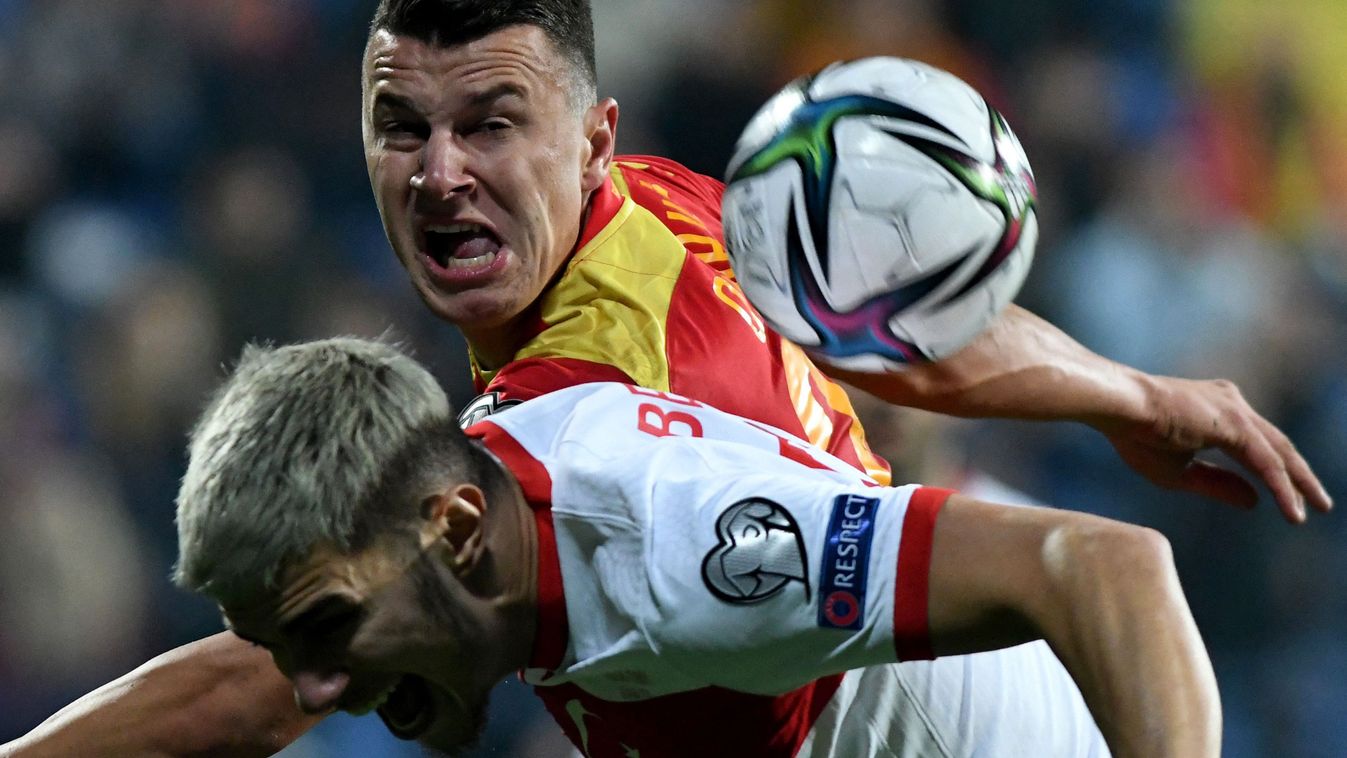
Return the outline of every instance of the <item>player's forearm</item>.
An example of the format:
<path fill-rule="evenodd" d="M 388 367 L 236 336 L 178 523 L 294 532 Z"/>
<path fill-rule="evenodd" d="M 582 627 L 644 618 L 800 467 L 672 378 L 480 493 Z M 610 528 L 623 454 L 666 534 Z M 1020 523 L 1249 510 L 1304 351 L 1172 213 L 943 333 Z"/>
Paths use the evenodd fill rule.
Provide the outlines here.
<path fill-rule="evenodd" d="M 1013 304 L 988 329 L 960 352 L 934 363 L 912 366 L 907 371 L 885 374 L 859 374 L 828 368 L 828 372 L 892 403 L 963 417 L 993 417 L 1084 421 L 1097 425 L 1137 421 L 1146 418 L 1149 388 L 1147 375 L 1097 355 L 1048 322 Z"/>
<path fill-rule="evenodd" d="M 161 655 L 123 677 L 92 692 L 58 712 L 27 735 L 0 748 L 0 758 L 40 758 L 77 755 L 95 757 L 268 756 L 290 743 L 318 720 L 303 714 L 294 703 L 291 687 L 264 650 L 252 646 L 230 633 L 222 633 Z"/>
<path fill-rule="evenodd" d="M 939 655 L 960 654 L 1009 646 L 1040 637 L 1048 641 L 1074 679 L 1116 758 L 1213 758 L 1219 754 L 1221 722 L 1219 700 L 1211 667 L 1178 582 L 1167 542 L 1153 531 L 1084 514 L 1043 508 L 997 506 L 952 494 L 936 522 L 930 569 L 929 633 Z"/>
<path fill-rule="evenodd" d="M 1167 540 L 1148 530 L 1092 520 L 1055 530 L 1042 546 L 1048 588 L 1030 621 L 1041 630 L 1077 683 L 1115 756 L 1217 757 L 1220 751 L 1221 717 L 1218 692 L 1210 662 L 1178 582 Z"/>

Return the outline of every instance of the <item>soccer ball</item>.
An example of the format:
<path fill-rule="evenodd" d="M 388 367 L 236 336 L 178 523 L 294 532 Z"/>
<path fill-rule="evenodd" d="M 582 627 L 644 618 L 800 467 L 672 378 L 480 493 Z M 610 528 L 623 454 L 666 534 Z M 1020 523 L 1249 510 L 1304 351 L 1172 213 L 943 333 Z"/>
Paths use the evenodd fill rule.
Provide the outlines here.
<path fill-rule="evenodd" d="M 746 126 L 729 167 L 722 214 L 731 264 L 748 298 L 775 330 L 823 361 L 851 371 L 882 372 L 944 357 L 972 341 L 1014 297 L 1028 272 L 1037 238 L 1036 186 L 1023 149 L 1003 118 L 972 88 L 951 74 L 912 60 L 879 57 L 837 64 L 793 82 L 769 100 Z"/>

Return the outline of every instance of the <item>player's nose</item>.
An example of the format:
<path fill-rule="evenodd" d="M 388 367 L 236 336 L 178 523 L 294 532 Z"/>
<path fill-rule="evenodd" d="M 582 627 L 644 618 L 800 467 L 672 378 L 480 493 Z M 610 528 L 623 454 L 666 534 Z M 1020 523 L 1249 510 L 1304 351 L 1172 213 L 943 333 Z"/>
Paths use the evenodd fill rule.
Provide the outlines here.
<path fill-rule="evenodd" d="M 475 187 L 475 178 L 467 171 L 467 153 L 458 142 L 458 136 L 446 131 L 433 131 L 423 147 L 420 171 L 412 177 L 411 186 L 426 201 L 445 201 L 457 194 L 466 194 Z"/>
<path fill-rule="evenodd" d="M 318 714 L 326 713 L 334 709 L 350 682 L 349 673 L 338 669 L 325 671 L 305 670 L 295 672 L 291 679 L 297 704 L 305 713 Z"/>

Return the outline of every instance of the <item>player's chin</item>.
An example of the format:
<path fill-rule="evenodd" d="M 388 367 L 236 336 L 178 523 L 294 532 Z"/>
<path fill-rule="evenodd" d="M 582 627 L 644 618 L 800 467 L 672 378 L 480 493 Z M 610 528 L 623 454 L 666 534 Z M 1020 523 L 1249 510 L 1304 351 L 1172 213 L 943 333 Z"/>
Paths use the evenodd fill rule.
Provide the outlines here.
<path fill-rule="evenodd" d="M 430 287 L 424 288 L 420 292 L 423 301 L 435 315 L 441 319 L 462 327 L 477 329 L 497 327 L 512 322 L 531 302 L 524 298 L 513 288 L 498 284 L 494 286 L 455 292 L 447 292 Z"/>
<path fill-rule="evenodd" d="M 478 698 L 478 702 L 468 703 L 459 695 L 416 675 L 404 675 L 387 699 L 376 711 L 390 732 L 401 739 L 418 741 L 424 746 L 453 755 L 472 747 L 477 741 L 485 725 L 486 697 Z"/>

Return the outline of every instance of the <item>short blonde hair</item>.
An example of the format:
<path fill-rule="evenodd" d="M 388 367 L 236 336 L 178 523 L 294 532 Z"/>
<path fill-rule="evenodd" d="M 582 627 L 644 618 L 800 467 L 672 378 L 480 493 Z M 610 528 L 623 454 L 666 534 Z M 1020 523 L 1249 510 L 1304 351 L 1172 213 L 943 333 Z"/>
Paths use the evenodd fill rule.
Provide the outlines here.
<path fill-rule="evenodd" d="M 181 587 L 205 593 L 224 605 L 255 603 L 258 592 L 275 589 L 281 569 L 321 543 L 350 551 L 362 508 L 378 489 L 386 469 L 422 429 L 452 421 L 449 400 L 431 374 L 392 344 L 353 338 L 336 338 L 278 348 L 246 347 L 237 366 L 208 405 L 191 436 L 189 465 L 176 501 L 180 556 L 173 580 Z"/>

